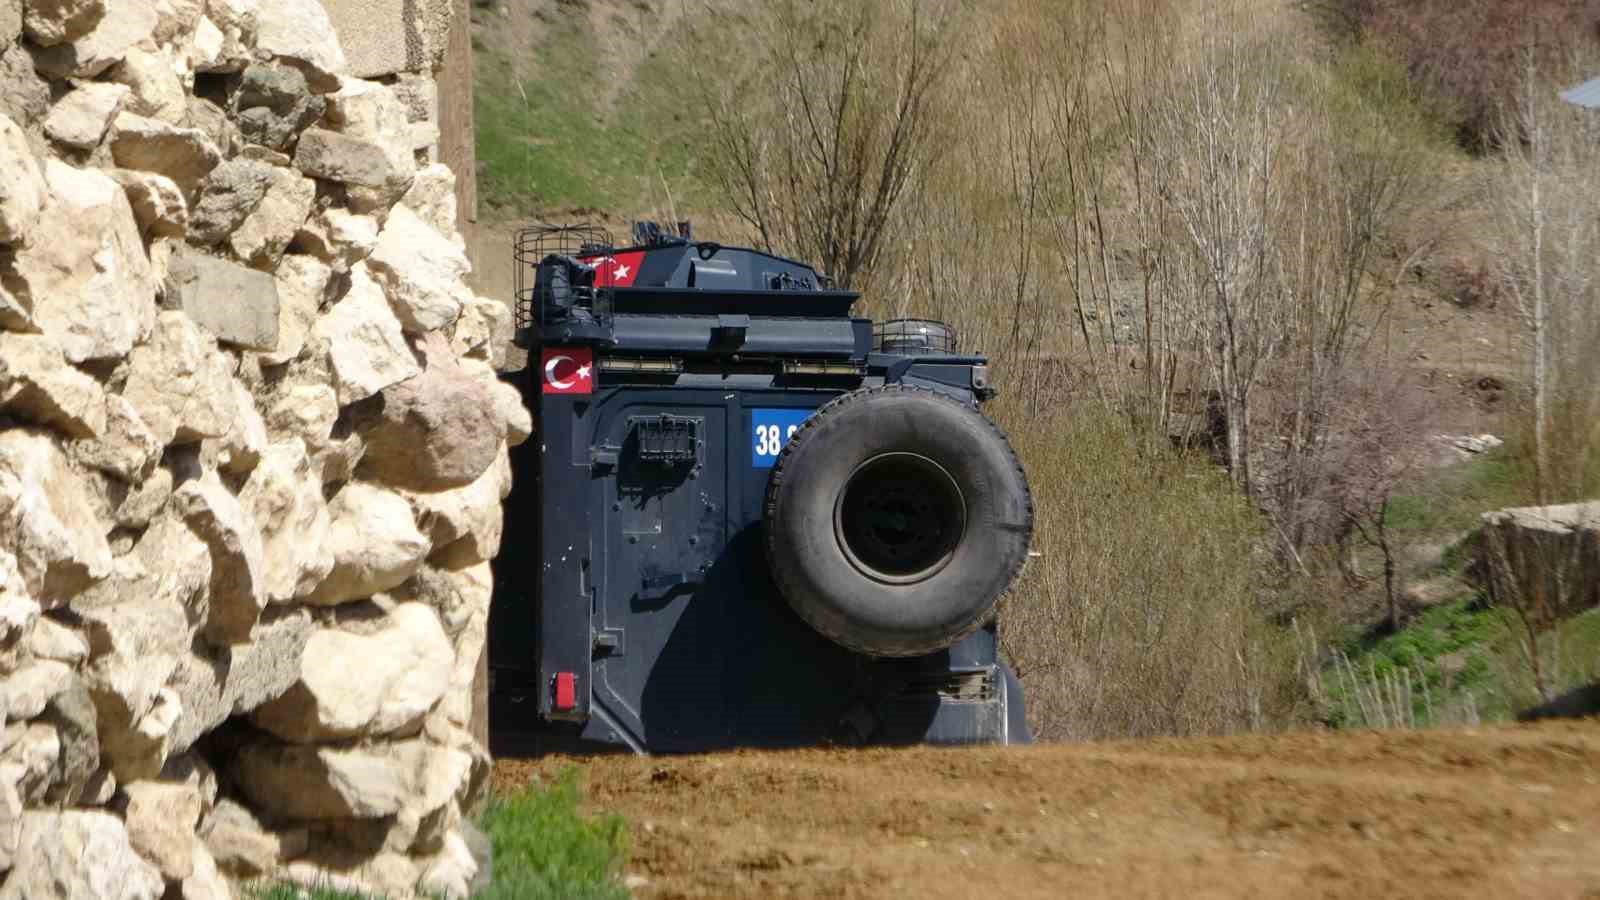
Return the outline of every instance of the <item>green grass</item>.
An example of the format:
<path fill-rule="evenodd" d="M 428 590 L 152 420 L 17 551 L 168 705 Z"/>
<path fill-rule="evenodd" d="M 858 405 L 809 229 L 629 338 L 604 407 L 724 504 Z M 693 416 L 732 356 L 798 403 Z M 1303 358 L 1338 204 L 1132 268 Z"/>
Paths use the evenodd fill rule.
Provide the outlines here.
<path fill-rule="evenodd" d="M 1504 610 L 1484 607 L 1474 598 L 1441 605 L 1428 610 L 1398 632 L 1370 643 L 1353 641 L 1343 649 L 1345 656 L 1321 674 L 1328 702 L 1328 724 L 1337 727 L 1392 727 L 1403 724 L 1421 727 L 1508 721 L 1521 711 L 1540 702 L 1511 614 Z M 1540 649 L 1553 695 L 1557 696 L 1600 679 L 1600 610 L 1591 610 L 1564 621 L 1541 637 Z M 1391 706 L 1398 698 L 1387 686 L 1409 679 L 1409 720 L 1389 714 L 1372 716 L 1380 698 Z"/>
<path fill-rule="evenodd" d="M 587 817 L 580 812 L 576 770 L 567 769 L 553 785 L 492 801 L 481 821 L 492 841 L 494 850 L 494 883 L 479 897 L 510 900 L 625 898 L 629 893 L 616 881 L 628 847 L 625 822 L 614 813 Z"/>
<path fill-rule="evenodd" d="M 493 879 L 489 887 L 474 896 L 480 900 L 625 900 L 630 894 L 618 879 L 627 854 L 627 834 L 624 819 L 614 814 L 586 815 L 581 811 L 576 769 L 568 769 L 551 786 L 532 786 L 516 794 L 492 800 L 478 823 L 493 844 Z M 304 889 L 293 885 L 275 884 L 257 886 L 250 894 L 252 900 L 380 900 L 366 895 L 328 888 Z"/>
<path fill-rule="evenodd" d="M 1396 698 L 1383 689 L 1395 679 L 1409 680 L 1410 721 L 1427 726 L 1470 716 L 1474 709 L 1482 717 L 1481 700 L 1496 692 L 1494 682 L 1502 669 L 1501 648 L 1510 635 L 1503 611 L 1485 608 L 1474 599 L 1462 599 L 1428 609 L 1396 633 L 1372 640 L 1363 637 L 1350 640 L 1340 651 L 1340 656 L 1322 676 L 1330 707 L 1329 724 L 1337 727 L 1394 724 L 1387 721 L 1374 721 L 1370 710 L 1380 696 L 1391 702 Z M 1497 709 L 1505 704 L 1490 704 Z"/>
<path fill-rule="evenodd" d="M 1392 498 L 1384 524 L 1402 541 L 1426 540 L 1431 538 L 1456 537 L 1477 527 L 1481 514 L 1487 511 L 1517 505 L 1523 501 L 1514 459 L 1506 449 L 1502 447 L 1434 474 L 1426 482 Z"/>
<path fill-rule="evenodd" d="M 324 887 L 309 889 L 287 884 L 274 884 L 255 887 L 246 893 L 251 900 L 376 900 L 364 894 Z"/>
<path fill-rule="evenodd" d="M 1519 711 L 1540 702 L 1513 612 L 1486 606 L 1475 588 L 1464 587 L 1461 595 L 1423 610 L 1392 635 L 1368 626 L 1343 638 L 1333 659 L 1320 673 L 1327 722 L 1336 727 L 1413 725 L 1426 726 L 1509 720 Z M 1475 536 L 1483 512 L 1527 503 L 1525 478 L 1513 448 L 1505 447 L 1435 472 L 1392 499 L 1385 522 L 1398 546 L 1439 545 L 1443 552 L 1402 572 L 1404 579 L 1450 577 L 1470 586 L 1467 571 Z M 1600 609 L 1566 620 L 1539 639 L 1549 687 L 1557 694 L 1595 680 L 1600 671 Z"/>
<path fill-rule="evenodd" d="M 685 51 L 673 43 L 643 59 L 609 97 L 596 39 L 580 21 L 565 19 L 552 24 L 526 68 L 534 74 L 521 84 L 510 61 L 481 48 L 476 58 L 475 92 L 480 193 L 486 203 L 504 210 L 522 212 L 556 207 L 606 210 L 627 214 L 665 207 L 669 191 L 676 206 L 703 202 L 708 192 L 698 173 L 700 96 L 674 60 Z"/>

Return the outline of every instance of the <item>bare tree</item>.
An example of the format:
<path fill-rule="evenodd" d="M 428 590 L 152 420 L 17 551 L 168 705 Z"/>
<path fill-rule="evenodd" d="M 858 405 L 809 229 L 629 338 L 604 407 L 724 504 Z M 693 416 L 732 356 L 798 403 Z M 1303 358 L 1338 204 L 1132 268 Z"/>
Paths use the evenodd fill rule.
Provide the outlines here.
<path fill-rule="evenodd" d="M 1600 168 L 1600 115 L 1559 102 L 1556 82 L 1538 76 L 1530 49 L 1518 99 L 1501 134 L 1502 156 L 1488 190 L 1495 203 L 1500 244 L 1496 259 L 1499 275 L 1515 302 L 1527 334 L 1531 390 L 1534 493 L 1539 503 L 1550 503 L 1557 495 L 1581 493 L 1593 476 L 1596 441 L 1589 428 L 1599 410 L 1595 392 L 1600 385 L 1593 349 L 1600 338 L 1600 186 L 1594 175 Z"/>
<path fill-rule="evenodd" d="M 711 172 L 735 212 L 752 227 L 762 244 L 770 250 L 795 254 L 816 262 L 842 287 L 859 287 L 880 260 L 899 203 L 941 148 L 935 126 L 959 27 L 961 5 L 953 0 L 896 0 L 862 4 L 849 0 L 776 0 L 753 7 L 749 63 L 742 71 L 702 79 L 702 83 L 727 86 L 710 104 L 715 157 Z"/>
<path fill-rule="evenodd" d="M 1287 47 L 1282 35 L 1264 36 L 1250 27 L 1245 4 L 1223 3 L 1209 7 L 1193 36 L 1193 46 L 1177 56 L 1156 108 L 1155 164 L 1164 175 L 1158 186 L 1186 243 L 1187 261 L 1200 292 L 1192 297 L 1187 319 L 1222 399 L 1227 421 L 1227 459 L 1234 481 L 1248 496 L 1254 494 L 1251 464 L 1252 395 L 1270 362 L 1282 348 L 1293 312 L 1293 297 L 1277 250 L 1289 220 L 1291 171 L 1288 157 L 1292 134 Z"/>
<path fill-rule="evenodd" d="M 1320 446 L 1324 449 L 1316 466 L 1322 476 L 1313 486 L 1316 493 L 1301 509 L 1308 532 L 1336 547 L 1342 572 L 1348 580 L 1361 581 L 1354 565 L 1354 538 L 1377 550 L 1382 558 L 1382 573 L 1388 631 L 1395 632 L 1404 624 L 1398 581 L 1397 543 L 1390 529 L 1390 505 L 1397 491 L 1421 472 L 1427 460 L 1435 400 L 1403 370 L 1372 359 L 1367 366 L 1349 371 L 1340 386 L 1336 404 L 1324 409 L 1330 426 Z"/>

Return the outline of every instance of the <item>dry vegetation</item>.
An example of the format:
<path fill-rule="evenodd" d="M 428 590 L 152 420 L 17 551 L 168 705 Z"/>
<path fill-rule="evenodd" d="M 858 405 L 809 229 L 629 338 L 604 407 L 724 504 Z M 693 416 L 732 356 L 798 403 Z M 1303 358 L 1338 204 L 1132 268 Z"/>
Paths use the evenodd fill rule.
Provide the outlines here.
<path fill-rule="evenodd" d="M 839 282 L 864 291 L 866 315 L 927 315 L 955 323 L 967 348 L 988 352 L 1003 395 L 990 406 L 1022 450 L 1040 502 L 1039 554 L 1007 605 L 1006 643 L 1024 678 L 1040 733 L 1064 736 L 1236 731 L 1320 720 L 1346 724 L 1474 721 L 1480 700 L 1423 696 L 1405 716 L 1393 713 L 1405 676 L 1445 691 L 1488 666 L 1507 686 L 1490 717 L 1594 675 L 1596 641 L 1547 630 L 1551 617 L 1534 615 L 1546 676 L 1531 677 L 1514 603 L 1504 616 L 1482 610 L 1463 576 L 1465 533 L 1496 506 L 1597 496 L 1600 486 L 1600 377 L 1597 227 L 1600 118 L 1558 103 L 1554 91 L 1599 73 L 1595 2 L 1499 0 L 1006 0 L 982 5 L 954 0 L 663 0 L 659 2 L 503 0 L 480 13 L 481 50 L 528 78 L 522 92 L 502 90 L 495 67 L 480 64 L 480 103 L 501 98 L 502 139 L 479 143 L 509 209 L 604 206 L 614 227 L 633 217 L 695 220 L 702 235 L 753 242 L 818 263 Z M 1492 430 L 1509 441 L 1494 457 L 1446 472 L 1434 434 Z M 492 283 L 500 270 L 498 241 L 474 258 Z M 1475 646 L 1501 647 L 1480 666 Z"/>
<path fill-rule="evenodd" d="M 727 52 L 727 33 L 696 35 L 721 49 L 696 58 L 715 149 L 706 172 L 759 243 L 823 263 L 839 282 L 866 290 L 871 315 L 924 314 L 956 323 L 967 346 L 992 353 L 1003 393 L 992 409 L 1019 443 L 1038 495 L 1040 555 L 1005 610 L 1006 642 L 1027 686 L 1039 733 L 1075 737 L 1264 729 L 1304 720 L 1320 700 L 1305 672 L 1335 657 L 1292 638 L 1296 620 L 1334 632 L 1373 621 L 1336 600 L 1380 583 L 1382 629 L 1396 632 L 1411 613 L 1396 578 L 1404 553 L 1392 500 L 1418 485 L 1439 406 L 1393 318 L 1425 285 L 1447 285 L 1453 301 L 1513 304 L 1511 343 L 1527 362 L 1505 411 L 1517 500 L 1563 501 L 1594 493 L 1600 365 L 1581 348 L 1599 346 L 1599 120 L 1554 100 L 1583 68 L 1572 64 L 1593 26 L 1588 7 L 1541 12 L 1520 26 L 1502 14 L 1516 4 L 1482 1 L 1480 40 L 1495 43 L 1477 80 L 1445 83 L 1449 70 L 1414 37 L 1456 15 L 1454 4 L 1341 3 L 1311 8 L 1261 0 L 1090 2 L 895 0 L 874 4 L 782 0 L 747 13 L 743 56 Z M 1543 39 L 1564 26 L 1573 40 L 1556 53 Z M 1380 557 L 1381 581 L 1361 572 L 1364 553 Z"/>

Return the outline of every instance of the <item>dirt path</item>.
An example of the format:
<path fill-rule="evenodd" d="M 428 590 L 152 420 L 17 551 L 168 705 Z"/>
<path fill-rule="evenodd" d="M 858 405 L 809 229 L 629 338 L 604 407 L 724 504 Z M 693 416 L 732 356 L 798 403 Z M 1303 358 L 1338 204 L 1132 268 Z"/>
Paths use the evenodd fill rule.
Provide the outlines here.
<path fill-rule="evenodd" d="M 503 760 L 495 768 L 496 787 L 505 790 L 577 763 L 593 804 L 625 814 L 633 837 L 628 873 L 648 878 L 640 897 L 1030 897 L 1097 896 L 1600 897 L 1600 721 L 1454 731 L 1343 734 L 1017 748 L 748 752 L 693 757 Z"/>

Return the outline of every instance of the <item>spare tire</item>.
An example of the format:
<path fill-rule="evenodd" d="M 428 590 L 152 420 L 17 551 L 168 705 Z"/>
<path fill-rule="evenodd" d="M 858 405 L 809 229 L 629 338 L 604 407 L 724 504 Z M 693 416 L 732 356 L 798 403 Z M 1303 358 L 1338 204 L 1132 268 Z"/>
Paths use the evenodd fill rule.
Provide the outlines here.
<path fill-rule="evenodd" d="M 977 409 L 941 394 L 903 384 L 852 391 L 817 410 L 786 444 L 773 469 L 766 494 L 765 533 L 769 563 L 778 588 L 795 611 L 816 630 L 845 647 L 871 656 L 921 656 L 949 646 L 982 625 L 1025 563 L 1032 531 L 1032 503 L 1024 472 L 1002 432 Z"/>

